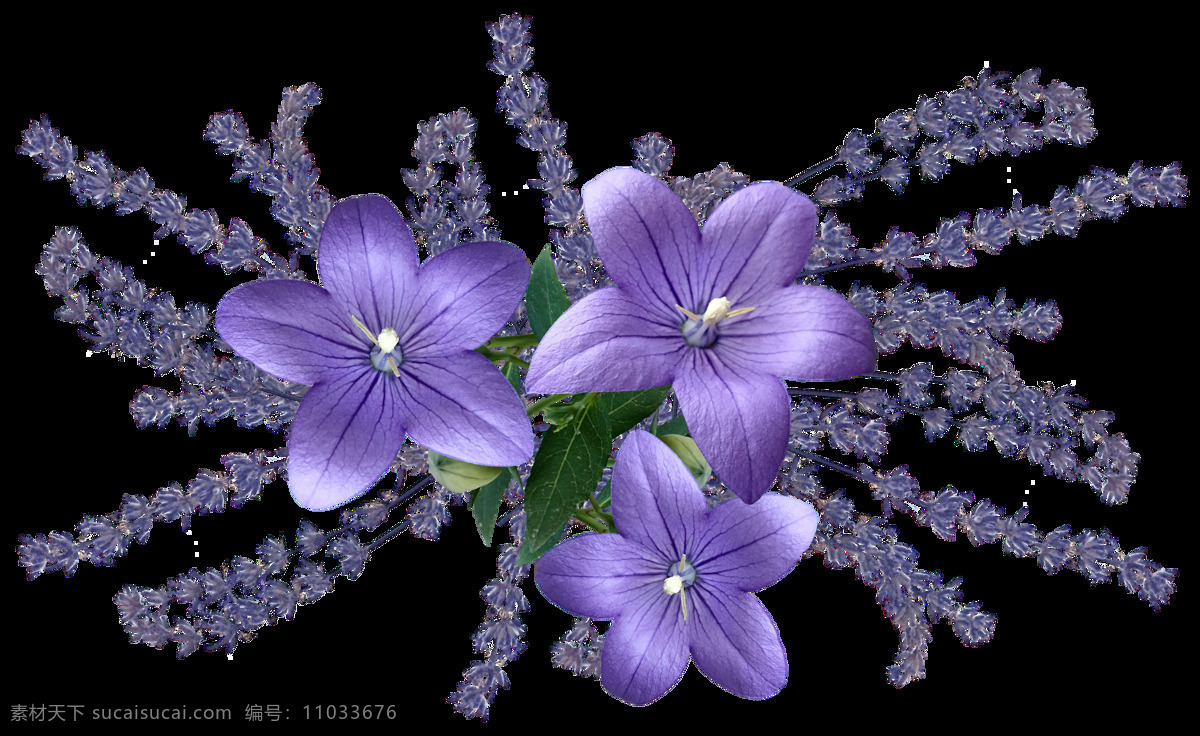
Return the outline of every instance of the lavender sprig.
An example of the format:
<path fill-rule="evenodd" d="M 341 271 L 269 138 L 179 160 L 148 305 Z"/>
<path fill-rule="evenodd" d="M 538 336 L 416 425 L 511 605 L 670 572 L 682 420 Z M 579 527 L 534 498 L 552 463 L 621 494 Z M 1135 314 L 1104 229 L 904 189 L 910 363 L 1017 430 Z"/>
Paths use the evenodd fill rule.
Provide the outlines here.
<path fill-rule="evenodd" d="M 263 486 L 274 481 L 277 474 L 285 471 L 286 449 L 279 448 L 270 453 L 260 449 L 249 453 L 230 453 L 221 457 L 225 472 L 201 469 L 185 488 L 176 483 L 160 488 L 151 499 L 140 495 L 124 494 L 120 508 L 103 516 L 88 515 L 76 525 L 77 538 L 70 533 L 57 531 L 38 535 L 21 534 L 17 550 L 19 564 L 26 569 L 26 578 L 31 580 L 45 573 L 62 571 L 66 577 L 72 577 L 81 561 L 107 567 L 115 564 L 116 558 L 125 555 L 133 542 L 145 544 L 155 523 L 179 521 L 183 531 L 189 530 L 192 516 L 222 513 L 228 505 L 236 509 L 260 497 Z"/>
<path fill-rule="evenodd" d="M 507 518 L 512 543 L 498 545 L 497 574 L 482 587 L 481 596 L 488 605 L 483 621 L 472 637 L 472 650 L 483 655 L 483 659 L 472 661 L 454 691 L 447 696 L 446 702 L 467 719 L 476 718 L 487 723 L 491 706 L 500 689 L 508 689 L 511 682 L 503 667 L 520 657 L 528 646 L 523 640 L 528 629 L 519 616 L 530 609 L 530 603 L 520 585 L 528 575 L 531 565 L 515 565 L 523 537 L 523 509 L 519 506 Z"/>
<path fill-rule="evenodd" d="M 295 385 L 265 373 L 240 356 L 216 357 L 213 345 L 225 346 L 210 329 L 211 313 L 207 304 L 189 304 L 179 311 L 172 293 L 149 288 L 134 276 L 134 270 L 106 257 L 96 257 L 75 228 L 57 228 L 54 236 L 45 246 L 37 269 L 49 295 L 61 297 L 64 305 L 55 314 L 60 321 L 81 324 L 78 334 L 96 352 L 105 351 L 112 357 L 131 358 L 140 366 L 151 366 L 157 375 L 178 374 L 182 389 L 177 394 L 158 387 L 145 386 L 131 398 L 130 412 L 140 429 L 152 425 L 163 428 L 174 419 L 194 436 L 201 421 L 210 426 L 232 415 L 241 427 L 265 426 L 276 431 L 289 424 L 308 387 Z M 90 289 L 81 282 L 90 276 L 99 288 Z"/>
<path fill-rule="evenodd" d="M 956 529 L 963 531 L 973 546 L 1001 542 L 1004 554 L 1016 557 L 1036 557 L 1040 568 L 1051 575 L 1067 568 L 1087 577 L 1092 584 L 1107 582 L 1115 572 L 1118 582 L 1157 611 L 1167 602 L 1174 591 L 1178 568 L 1167 568 L 1148 558 L 1145 546 L 1126 553 L 1118 544 L 1119 540 L 1106 530 L 1098 532 L 1086 529 L 1072 536 L 1070 525 L 1062 525 L 1049 532 L 1042 532 L 1031 524 L 1023 523 L 1029 512 L 1027 506 L 1006 517 L 1005 509 L 986 499 L 976 500 L 976 494 L 947 485 L 937 492 L 921 492 L 918 480 L 909 473 L 907 464 L 885 472 L 861 463 L 856 470 L 803 450 L 795 450 L 797 463 L 787 475 L 787 484 L 808 498 L 815 486 L 810 478 L 814 462 L 869 485 L 874 499 L 883 501 L 883 519 L 889 519 L 893 510 L 912 517 L 919 526 L 929 527 L 938 538 L 948 542 L 956 541 Z"/>
<path fill-rule="evenodd" d="M 918 166 L 923 179 L 938 181 L 949 171 L 951 158 L 969 165 L 991 154 L 1018 155 L 1041 147 L 1044 141 L 1060 141 L 1083 147 L 1096 136 L 1090 104 L 1084 88 L 1074 88 L 1056 80 L 1044 87 L 1036 83 L 1041 70 L 1030 69 L 1014 80 L 1010 74 L 983 68 L 977 79 L 965 77 L 957 89 L 930 97 L 921 94 L 914 108 L 898 110 L 876 122 L 876 132 L 868 137 L 859 128 L 849 132 L 834 156 L 789 179 L 785 184 L 794 187 L 840 163 L 851 176 L 826 178 L 816 186 L 811 196 L 819 209 L 862 197 L 866 181 L 884 180 L 895 193 L 900 194 L 908 181 L 910 167 Z M 897 154 L 879 167 L 882 156 L 871 152 L 869 147 L 878 142 Z M 1023 121 L 1025 115 L 1044 107 L 1043 121 L 1038 127 Z M 927 141 L 910 156 L 919 140 Z"/>
<path fill-rule="evenodd" d="M 599 634 L 593 622 L 586 618 L 577 618 L 574 623 L 551 647 L 551 663 L 553 667 L 566 670 L 577 676 L 599 679 L 600 673 L 600 659 L 603 648 L 603 635 Z"/>
<path fill-rule="evenodd" d="M 365 545 L 359 538 L 360 531 L 372 531 L 384 523 L 391 511 L 433 482 L 428 475 L 401 494 L 399 487 L 405 479 L 401 473 L 394 488 L 343 512 L 341 527 L 325 532 L 303 519 L 295 534 L 295 547 L 289 547 L 283 539 L 268 537 L 257 547 L 257 560 L 239 556 L 217 568 L 202 572 L 193 569 L 170 580 L 156 589 L 125 585 L 113 599 L 118 611 L 118 618 L 133 643 L 141 643 L 160 649 L 172 641 L 177 644 L 177 658 L 188 657 L 202 646 L 206 651 L 233 654 L 238 644 L 253 641 L 259 628 L 294 619 L 299 606 L 314 604 L 333 591 L 337 576 L 357 581 L 374 552 L 407 525 L 407 520 Z M 314 557 L 323 551 L 337 563 L 331 573 Z M 170 615 L 172 604 L 184 607 L 183 615 Z M 291 566 L 291 578 L 283 577 Z"/>
<path fill-rule="evenodd" d="M 894 664 L 887 669 L 887 681 L 899 688 L 924 677 L 929 644 L 932 639 L 932 625 L 944 619 L 951 624 L 955 634 L 965 646 L 975 647 L 990 640 L 995 632 L 996 616 L 983 611 L 980 602 L 961 603 L 960 578 L 943 585 L 941 572 L 924 570 L 915 564 L 920 555 L 912 546 L 898 541 L 896 528 L 885 525 L 883 518 L 856 513 L 853 502 L 840 491 L 827 495 L 813 473 L 791 473 L 785 489 L 793 495 L 810 501 L 821 512 L 821 521 L 812 545 L 804 556 L 823 555 L 825 566 L 834 569 L 853 567 L 857 578 L 876 590 L 876 599 L 900 635 L 900 646 Z"/>
<path fill-rule="evenodd" d="M 898 374 L 874 373 L 868 377 L 899 382 L 899 396 L 871 387 L 855 394 L 817 389 L 789 389 L 790 396 L 839 399 L 825 404 L 805 397 L 793 403 L 790 446 L 811 454 L 827 447 L 874 462 L 885 453 L 888 439 L 887 426 L 906 414 L 921 418 L 928 442 L 943 436 L 953 428 L 957 429 L 956 444 L 970 452 L 982 452 L 990 442 L 1001 456 L 1027 460 L 1030 464 L 1041 467 L 1045 475 L 1087 483 L 1107 505 L 1126 503 L 1141 455 L 1132 451 L 1123 433 L 1110 434 L 1105 427 L 1114 419 L 1113 413 L 1101 410 L 1081 412 L 1087 401 L 1074 395 L 1071 385 L 1056 387 L 1047 383 L 1037 387 L 1027 386 L 1016 374 L 1005 374 L 986 380 L 976 372 L 949 369 L 943 377 L 936 376 L 926 362 Z M 940 384 L 949 407 L 932 407 L 931 384 Z M 956 418 L 981 402 L 986 411 Z M 1083 461 L 1076 453 L 1082 447 L 1095 452 Z M 873 417 L 855 412 L 855 406 Z"/>
<path fill-rule="evenodd" d="M 287 239 L 298 246 L 296 254 L 315 256 L 322 227 L 334 202 L 327 189 L 317 183 L 320 172 L 302 136 L 303 127 L 313 108 L 321 103 L 321 89 L 312 82 L 297 87 L 285 87 L 276 122 L 271 125 L 270 145 L 254 141 L 241 114 L 231 110 L 211 115 L 203 137 L 216 145 L 218 154 L 235 156 L 235 171 L 230 180 L 236 182 L 249 178 L 251 189 L 267 194 L 274 200 L 270 210 L 273 217 L 288 228 Z M 228 273 L 238 269 L 259 270 L 265 243 L 251 236 L 245 223 L 235 218 L 231 221 L 229 241 L 214 260 Z"/>
<path fill-rule="evenodd" d="M 502 237 L 496 220 L 488 215 L 487 195 L 490 191 L 479 163 L 474 161 L 472 147 L 477 121 L 463 107 L 454 112 L 441 114 L 417 125 L 418 135 L 411 152 L 418 162 L 417 168 L 401 170 L 402 179 L 416 197 L 408 199 L 406 206 L 412 222 L 414 238 L 430 257 L 462 242 L 493 241 Z M 453 182 L 443 181 L 441 168 L 434 165 L 444 161 L 458 167 Z"/>
<path fill-rule="evenodd" d="M 111 165 L 103 153 L 87 152 L 82 160 L 76 160 L 77 151 L 67 138 L 54 129 L 44 114 L 39 121 L 33 121 L 23 134 L 22 143 L 16 151 L 30 157 L 47 171 L 45 179 L 67 178 L 80 204 L 88 201 L 99 207 L 115 204 L 117 214 L 122 215 L 141 210 L 160 226 L 154 237 L 163 238 L 172 233 L 193 253 L 205 252 L 206 261 L 219 264 L 229 272 L 240 268 L 263 271 L 267 278 L 303 278 L 296 263 L 288 261 L 270 251 L 264 241 L 255 237 L 247 224 L 235 218 L 228 226 L 222 225 L 213 210 L 186 210 L 186 198 L 168 190 L 155 188 L 153 179 L 143 168 L 129 174 Z"/>
<path fill-rule="evenodd" d="M 1050 341 L 1061 327 L 1062 318 L 1055 302 L 1051 300 L 1040 304 L 1030 298 L 1019 311 L 1002 290 L 992 303 L 982 296 L 963 306 L 953 293 L 945 290 L 931 292 L 922 284 L 903 283 L 882 292 L 856 282 L 849 289 L 848 298 L 859 311 L 872 320 L 877 347 L 881 354 L 892 354 L 906 341 L 918 348 L 939 347 L 943 354 L 965 364 L 984 369 L 991 376 L 1016 373 L 1013 355 L 1005 348 L 1009 336 L 1015 331 L 1025 338 L 1040 342 Z"/>
<path fill-rule="evenodd" d="M 1014 235 L 1025 245 L 1042 238 L 1051 230 L 1060 235 L 1076 237 L 1083 222 L 1096 219 L 1117 220 L 1128 211 L 1128 203 L 1143 207 L 1183 205 L 1188 192 L 1180 162 L 1146 169 L 1139 160 L 1122 176 L 1109 169 L 1094 167 L 1092 177 L 1080 177 L 1073 190 L 1060 185 L 1048 206 L 1024 205 L 1021 193 L 1015 194 L 1012 207 L 1007 211 L 978 209 L 974 217 L 964 212 L 952 218 L 943 218 L 937 231 L 920 238 L 893 227 L 885 240 L 874 249 L 856 248 L 857 240 L 832 210 L 827 213 L 818 227 L 814 244 L 801 279 L 855 266 L 874 264 L 906 281 L 910 278 L 907 269 L 923 267 L 940 268 L 945 266 L 966 267 L 976 265 L 974 250 L 996 255 L 1010 244 Z"/>
<path fill-rule="evenodd" d="M 524 74 L 532 64 L 533 49 L 529 46 L 531 18 L 504 14 L 497 22 L 485 24 L 492 41 L 494 57 L 488 64 L 488 69 L 506 78 L 497 95 L 497 110 L 503 111 L 509 124 L 521 131 L 517 143 L 539 153 L 537 168 L 541 178 L 528 180 L 527 185 L 544 191 L 545 221 L 552 226 L 549 237 L 556 250 L 555 268 L 572 302 L 595 290 L 612 284 L 597 256 L 583 215 L 581 194 L 578 188 L 567 185 L 578 175 L 564 149 L 567 125 L 551 116 L 546 100 L 547 84 L 539 74 Z"/>
<path fill-rule="evenodd" d="M 511 682 L 503 668 L 520 657 L 528 645 L 523 641 L 527 628 L 519 616 L 530 609 L 529 601 L 520 585 L 529 574 L 531 565 L 517 565 L 516 561 L 525 537 L 525 515 L 523 503 L 523 489 L 532 469 L 532 462 L 527 462 L 517 469 L 518 478 L 511 479 L 505 490 L 505 500 L 510 510 L 496 518 L 496 527 L 508 526 L 510 543 L 500 544 L 497 559 L 497 576 L 486 582 L 479 594 L 488 605 L 481 624 L 472 637 L 472 650 L 484 656 L 481 660 L 472 661 L 455 690 L 447 696 L 446 702 L 467 719 L 478 718 L 484 722 L 488 720 L 491 706 L 500 689 L 508 689 Z M 535 455 L 541 443 L 541 436 L 534 434 Z"/>

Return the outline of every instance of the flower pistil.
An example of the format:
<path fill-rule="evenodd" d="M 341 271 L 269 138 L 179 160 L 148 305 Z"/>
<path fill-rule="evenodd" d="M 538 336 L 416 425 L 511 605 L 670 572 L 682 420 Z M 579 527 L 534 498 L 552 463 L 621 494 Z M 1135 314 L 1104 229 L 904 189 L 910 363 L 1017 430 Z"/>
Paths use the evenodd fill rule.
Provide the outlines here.
<path fill-rule="evenodd" d="M 702 316 L 697 315 L 679 305 L 674 305 L 689 318 L 681 325 L 681 331 L 687 343 L 695 347 L 709 347 L 716 341 L 716 332 L 715 327 L 718 322 L 745 314 L 755 309 L 755 307 L 746 307 L 730 311 L 731 302 L 723 296 L 711 300 Z"/>
<path fill-rule="evenodd" d="M 396 377 L 400 377 L 397 363 L 402 362 L 402 355 L 397 348 L 399 340 L 398 333 L 391 327 L 384 328 L 377 337 L 352 313 L 351 318 L 355 325 L 360 328 L 377 347 L 371 351 L 370 358 L 372 365 L 378 370 L 386 372 L 390 370 Z"/>
<path fill-rule="evenodd" d="M 668 577 L 664 580 L 663 591 L 669 595 L 680 593 L 683 618 L 686 622 L 687 616 L 685 589 L 693 585 L 696 579 L 696 572 L 694 567 L 686 561 L 686 554 L 682 554 L 679 561 L 672 564 L 668 571 Z"/>

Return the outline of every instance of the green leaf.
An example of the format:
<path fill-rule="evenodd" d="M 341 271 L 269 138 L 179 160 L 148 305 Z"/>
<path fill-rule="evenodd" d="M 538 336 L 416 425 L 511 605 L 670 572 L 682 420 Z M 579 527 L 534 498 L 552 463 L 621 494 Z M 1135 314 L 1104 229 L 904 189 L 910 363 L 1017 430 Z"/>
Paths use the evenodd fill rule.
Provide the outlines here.
<path fill-rule="evenodd" d="M 524 541 L 516 564 L 530 564 L 548 549 L 545 545 L 557 540 L 567 522 L 596 487 L 611 451 L 611 443 L 606 414 L 594 407 L 580 412 L 577 421 L 561 432 L 544 433 L 524 493 L 526 527 Z"/>
<path fill-rule="evenodd" d="M 518 565 L 529 564 L 537 560 L 547 552 L 558 544 L 566 528 L 566 523 L 564 522 L 555 533 L 551 535 L 539 548 L 533 548 L 531 552 L 525 552 L 528 548 L 526 543 L 529 539 L 528 534 L 525 538 L 521 545 L 516 563 Z"/>
<path fill-rule="evenodd" d="M 532 270 L 525 297 L 530 326 L 539 339 L 543 338 L 550 327 L 571 305 L 565 289 L 558 278 L 553 265 L 550 245 L 546 244 L 532 266 Z"/>
<path fill-rule="evenodd" d="M 611 392 L 602 394 L 600 407 L 608 416 L 610 436 L 614 437 L 631 429 L 660 407 L 670 389 L 670 384 L 640 391 Z"/>
<path fill-rule="evenodd" d="M 654 434 L 659 437 L 668 434 L 677 434 L 690 436 L 684 417 L 681 413 L 673 419 L 665 423 L 658 426 Z"/>
<path fill-rule="evenodd" d="M 511 362 L 506 362 L 502 372 L 519 396 L 521 396 L 522 392 L 520 384 L 519 366 Z"/>
<path fill-rule="evenodd" d="M 492 481 L 471 493 L 469 504 L 471 512 L 481 539 L 485 546 L 491 546 L 499 510 L 510 479 L 509 473 L 503 472 Z"/>

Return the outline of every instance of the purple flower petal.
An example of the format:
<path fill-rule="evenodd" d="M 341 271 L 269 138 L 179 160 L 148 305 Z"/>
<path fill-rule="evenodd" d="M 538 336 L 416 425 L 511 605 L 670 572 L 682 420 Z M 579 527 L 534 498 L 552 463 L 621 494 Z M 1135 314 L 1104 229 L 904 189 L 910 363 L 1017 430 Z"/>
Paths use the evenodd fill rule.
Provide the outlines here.
<path fill-rule="evenodd" d="M 816 224 L 815 206 L 807 198 L 776 182 L 759 182 L 743 188 L 718 205 L 706 222 L 703 231 L 703 282 L 712 292 L 699 295 L 706 305 L 709 299 L 725 296 L 736 308 L 755 306 L 769 294 L 794 282 L 803 269 L 813 243 Z"/>
<path fill-rule="evenodd" d="M 703 571 L 705 585 L 717 584 L 726 588 L 751 592 L 760 591 L 777 583 L 792 571 L 812 542 L 820 518 L 812 505 L 802 500 L 768 492 L 751 505 L 734 498 L 710 510 L 695 549 L 695 565 Z"/>
<path fill-rule="evenodd" d="M 330 373 L 328 380 L 314 384 L 302 400 L 292 424 L 288 442 L 288 480 L 291 494 L 298 505 L 312 511 L 322 511 L 338 507 L 360 496 L 372 487 L 387 470 L 404 441 L 405 431 L 395 381 L 368 364 L 355 369 Z"/>
<path fill-rule="evenodd" d="M 488 359 L 474 351 L 461 350 L 434 355 L 428 358 L 404 359 L 400 366 L 401 378 L 394 382 L 400 402 L 399 417 L 413 441 L 445 456 L 477 464 L 499 467 L 519 465 L 527 461 L 533 453 L 532 429 L 522 404 L 510 384 Z"/>
<path fill-rule="evenodd" d="M 679 596 L 668 596 L 663 593 L 661 580 L 655 592 L 640 596 L 633 605 L 628 605 L 614 620 L 605 635 L 601 671 L 601 687 L 611 696 L 631 706 L 645 706 L 659 699 L 676 686 L 682 678 L 690 661 L 688 628 L 692 623 L 690 619 L 685 623 L 681 617 Z"/>
<path fill-rule="evenodd" d="M 754 503 L 772 484 L 784 459 L 790 430 L 790 400 L 782 382 L 778 378 L 738 368 L 723 361 L 720 353 L 709 350 L 695 350 L 677 372 L 674 389 L 692 436 L 701 451 L 723 483 L 747 503 Z"/>
<path fill-rule="evenodd" d="M 620 287 L 651 311 L 653 319 L 674 319 L 680 315 L 675 304 L 692 310 L 701 298 L 700 232 L 693 215 L 665 183 L 630 167 L 615 167 L 607 170 L 585 184 L 582 193 L 585 215 L 597 250 L 609 274 Z"/>
<path fill-rule="evenodd" d="M 680 459 L 660 440 L 649 433 L 638 431 L 630 434 L 622 443 L 619 460 L 614 466 L 611 485 L 614 522 L 622 537 L 656 552 L 663 561 L 659 585 L 671 563 L 680 559 L 681 555 L 694 547 L 706 513 L 705 501 L 694 480 Z"/>
<path fill-rule="evenodd" d="M 666 566 L 659 555 L 617 534 L 588 532 L 571 537 L 546 552 L 535 564 L 535 585 L 547 600 L 571 615 L 599 620 L 612 620 L 634 600 L 652 594 L 661 594 Z"/>
<path fill-rule="evenodd" d="M 571 393 L 579 391 L 619 391 L 642 390 L 671 383 L 677 365 L 688 349 L 679 329 L 680 321 L 673 317 L 669 320 L 647 312 L 645 307 L 620 287 L 606 287 L 584 296 L 555 322 L 539 344 L 526 379 L 527 390 L 533 393 Z"/>
<path fill-rule="evenodd" d="M 729 590 L 720 586 L 704 585 L 698 581 L 688 599 L 689 615 L 687 622 L 691 655 L 701 673 L 713 683 L 736 696 L 753 700 L 762 700 L 778 694 L 787 683 L 789 669 L 785 650 L 775 621 L 763 603 L 752 593 Z M 608 640 L 606 636 L 602 672 L 606 672 L 608 664 Z"/>
<path fill-rule="evenodd" d="M 726 363 L 737 367 L 739 371 L 753 371 L 798 381 L 831 381 L 842 380 L 875 370 L 877 355 L 873 329 L 869 321 L 842 295 L 820 286 L 798 285 L 779 290 L 760 298 L 754 311 L 721 323 L 719 340 L 712 347 Z"/>
<path fill-rule="evenodd" d="M 330 292 L 348 312 L 358 318 L 376 335 L 385 327 L 405 324 L 403 309 L 417 289 L 418 254 L 411 232 L 396 207 L 383 195 L 369 194 L 342 199 L 332 208 L 323 227 L 318 251 L 317 268 L 322 287 Z"/>
<path fill-rule="evenodd" d="M 218 304 L 214 325 L 221 338 L 240 355 L 261 369 L 281 379 L 309 385 L 317 383 L 329 368 L 345 368 L 362 363 L 362 341 L 349 332 L 346 321 L 340 317 L 336 303 L 327 291 L 312 282 L 289 280 L 259 280 L 237 286 L 224 295 Z"/>
<path fill-rule="evenodd" d="M 514 245 L 498 242 L 473 242 L 457 246 L 430 258 L 419 267 L 417 294 L 407 305 L 413 316 L 406 321 L 401 341 L 407 350 L 406 355 L 422 355 L 427 348 L 439 351 L 462 348 L 473 349 L 484 343 L 503 327 L 524 295 L 531 272 L 531 265 L 522 251 Z"/>

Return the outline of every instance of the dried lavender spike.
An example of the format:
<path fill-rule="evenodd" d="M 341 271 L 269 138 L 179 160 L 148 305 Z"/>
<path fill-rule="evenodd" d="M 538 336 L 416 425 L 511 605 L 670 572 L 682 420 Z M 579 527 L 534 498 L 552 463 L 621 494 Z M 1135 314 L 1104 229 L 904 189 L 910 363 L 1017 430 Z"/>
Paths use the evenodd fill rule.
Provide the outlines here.
<path fill-rule="evenodd" d="M 1023 245 L 1044 238 L 1051 230 L 1060 235 L 1076 237 L 1082 222 L 1094 219 L 1116 220 L 1129 211 L 1127 202 L 1132 201 L 1137 206 L 1182 206 L 1187 193 L 1187 178 L 1180 173 L 1181 164 L 1177 162 L 1146 170 L 1140 161 L 1133 164 L 1126 175 L 1119 176 L 1111 170 L 1096 168 L 1092 177 L 1081 177 L 1071 190 L 1061 185 L 1048 206 L 1024 205 L 1021 193 L 1014 195 L 1012 207 L 1007 211 L 979 209 L 973 217 L 966 213 L 942 221 L 938 231 L 921 238 L 893 229 L 886 240 L 874 249 L 855 248 L 857 241 L 844 224 L 838 222 L 835 211 L 828 212 L 820 225 L 802 279 L 859 265 L 875 264 L 907 281 L 910 268 L 955 266 L 968 267 L 976 264 L 972 249 L 994 255 L 1000 253 L 1015 235 Z"/>
<path fill-rule="evenodd" d="M 530 18 L 505 14 L 497 22 L 486 24 L 495 55 L 488 68 L 506 79 L 497 94 L 498 108 L 504 112 L 507 122 L 521 131 L 517 140 L 519 144 L 539 153 L 538 164 L 540 179 L 528 179 L 527 185 L 547 192 L 543 201 L 546 223 L 559 227 L 551 227 L 549 237 L 555 248 L 556 269 L 572 303 L 595 289 L 613 285 L 611 280 L 592 256 L 594 250 L 582 210 L 582 199 L 578 188 L 566 185 L 576 177 L 571 159 L 565 152 L 566 125 L 552 117 L 546 104 L 547 84 L 538 74 L 524 75 L 531 64 L 533 49 L 528 45 Z M 580 259 L 564 263 L 569 256 Z"/>
<path fill-rule="evenodd" d="M 523 640 L 527 627 L 522 623 L 520 614 L 530 609 L 530 603 L 520 585 L 530 572 L 531 565 L 515 565 L 524 536 L 524 512 L 520 494 L 533 464 L 527 462 L 519 470 L 520 479 L 510 481 L 507 492 L 512 509 L 497 520 L 497 526 L 507 525 L 512 543 L 500 544 L 497 559 L 497 576 L 488 581 L 481 590 L 481 596 L 487 605 L 483 620 L 473 637 L 473 650 L 484 655 L 484 659 L 473 661 L 463 674 L 463 678 L 445 701 L 467 719 L 478 718 L 486 722 L 498 691 L 511 687 L 508 675 L 503 668 L 522 654 L 527 646 Z M 535 444 L 540 445 L 540 437 L 535 437 Z"/>
<path fill-rule="evenodd" d="M 862 197 L 865 183 L 878 179 L 886 181 L 895 193 L 901 193 L 908 180 L 908 168 L 918 166 L 923 179 L 938 181 L 949 171 L 951 158 L 969 165 L 990 155 L 1005 153 L 1015 156 L 1041 147 L 1044 141 L 1062 141 L 1078 146 L 1085 145 L 1097 135 L 1085 90 L 1054 81 L 1044 89 L 1036 81 L 1041 70 L 1031 69 L 1012 82 L 1012 74 L 984 68 L 976 79 L 966 76 L 957 89 L 930 97 L 921 94 L 914 108 L 894 112 L 876 121 L 876 132 L 867 137 L 860 129 L 849 130 L 834 156 L 789 179 L 786 185 L 795 187 L 840 163 L 851 176 L 826 178 L 813 190 L 813 199 L 821 209 Z M 877 141 L 898 154 L 877 171 L 882 156 L 869 150 Z M 1044 106 L 1045 114 L 1040 127 L 1022 121 L 1023 116 Z M 913 156 L 909 155 L 918 140 L 927 140 Z"/>
<path fill-rule="evenodd" d="M 1030 511 L 1024 507 L 1006 518 L 1005 510 L 986 499 L 975 502 L 975 495 L 947 486 L 937 493 L 931 491 L 921 492 L 918 480 L 911 476 L 905 464 L 886 473 L 862 463 L 857 470 L 798 449 L 795 455 L 861 481 L 872 489 L 874 498 L 883 501 L 884 518 L 889 518 L 892 510 L 914 518 L 918 526 L 929 527 L 943 541 L 954 542 L 956 529 L 961 529 L 973 545 L 1001 542 L 1004 553 L 1018 557 L 1037 557 L 1041 569 L 1052 574 L 1064 568 L 1079 572 L 1093 583 L 1108 582 L 1113 573 L 1125 588 L 1146 602 L 1157 612 L 1174 591 L 1178 568 L 1167 568 L 1146 558 L 1144 546 L 1133 557 L 1118 546 L 1118 540 L 1106 531 L 1099 533 L 1086 529 L 1071 537 L 1069 525 L 1046 533 L 1023 521 Z"/>
<path fill-rule="evenodd" d="M 18 560 L 30 580 L 49 572 L 61 571 L 70 578 L 82 561 L 102 566 L 114 566 L 117 557 L 124 556 L 133 542 L 145 544 L 154 523 L 179 521 L 186 532 L 193 514 L 222 513 L 227 501 L 237 509 L 247 501 L 257 499 L 263 484 L 270 482 L 281 465 L 278 459 L 269 461 L 264 450 L 256 450 L 252 454 L 232 453 L 221 458 L 230 472 L 218 472 L 202 469 L 188 485 L 186 493 L 176 482 L 159 489 L 153 498 L 124 494 L 120 509 L 103 516 L 87 516 L 77 526 L 78 538 L 67 532 L 32 535 L 22 534 L 17 548 Z"/>
<path fill-rule="evenodd" d="M 276 122 L 271 125 L 271 144 L 254 142 L 241 115 L 231 110 L 211 116 L 203 138 L 217 145 L 217 154 L 235 156 L 235 172 L 229 180 L 237 182 L 249 177 L 251 189 L 268 194 L 272 199 L 271 214 L 288 229 L 287 240 L 298 245 L 297 254 L 315 256 L 322 226 L 334 202 L 328 191 L 317 182 L 320 173 L 302 135 L 303 127 L 312 109 L 321 102 L 321 90 L 315 83 L 307 83 L 296 87 L 284 88 Z M 263 266 L 253 258 L 234 263 L 227 255 L 222 260 L 227 273 L 240 267 L 256 271 Z M 237 228 L 239 238 L 251 239 L 248 227 L 238 219 L 230 224 L 230 236 Z M 269 257 L 264 260 L 262 251 L 266 246 L 258 239 L 253 239 L 257 259 L 269 263 Z"/>
<path fill-rule="evenodd" d="M 143 169 L 129 174 L 109 165 L 102 154 L 85 153 L 83 163 L 75 160 L 76 148 L 52 126 L 44 114 L 39 121 L 31 121 L 30 127 L 23 133 L 23 143 L 17 150 L 47 169 L 47 179 L 68 178 L 81 201 L 90 200 L 96 207 L 116 203 L 118 215 L 142 210 L 160 226 L 154 237 L 161 238 L 173 233 L 178 234 L 178 240 L 195 254 L 213 248 L 219 254 L 227 242 L 228 228 L 221 225 L 214 211 L 186 210 L 186 199 L 169 190 L 155 188 L 153 181 Z M 271 275 L 275 278 L 295 277 L 297 267 L 264 247 L 256 268 L 268 267 L 279 273 Z M 244 223 L 236 228 L 239 232 L 249 232 Z M 76 186 L 75 182 L 85 182 L 85 187 Z M 220 262 L 219 256 L 209 262 Z"/>
<path fill-rule="evenodd" d="M 372 544 L 362 544 L 354 530 L 365 515 L 379 515 L 376 504 L 392 510 L 433 481 L 429 476 L 402 494 L 384 490 L 379 500 L 368 499 L 347 515 L 350 520 L 341 528 L 323 533 L 305 519 L 297 532 L 294 550 L 279 538 L 267 537 L 257 548 L 257 560 L 239 556 L 217 568 L 201 572 L 195 569 L 169 580 L 164 587 L 157 589 L 124 586 L 113 599 L 118 611 L 118 618 L 132 642 L 159 648 L 175 641 L 180 659 L 201 649 L 233 655 L 238 644 L 253 641 L 259 628 L 294 618 L 298 606 L 313 604 L 333 591 L 336 577 L 358 580 L 373 552 L 390 536 L 380 534 Z M 321 562 L 311 558 L 321 551 L 338 562 L 333 572 L 327 572 Z M 171 604 L 186 608 L 181 615 L 168 616 Z M 291 568 L 291 579 L 283 577 Z"/>
<path fill-rule="evenodd" d="M 443 113 L 417 125 L 418 137 L 411 152 L 418 162 L 417 168 L 401 170 L 402 179 L 417 198 L 409 198 L 406 206 L 410 216 L 416 242 L 431 257 L 461 242 L 501 240 L 501 233 L 494 218 L 487 215 L 490 208 L 486 198 L 491 189 L 486 183 L 480 164 L 474 161 L 472 148 L 477 122 L 464 107 L 452 113 Z M 458 169 L 452 181 L 442 179 L 442 170 L 434 165 L 443 161 L 454 164 Z"/>

